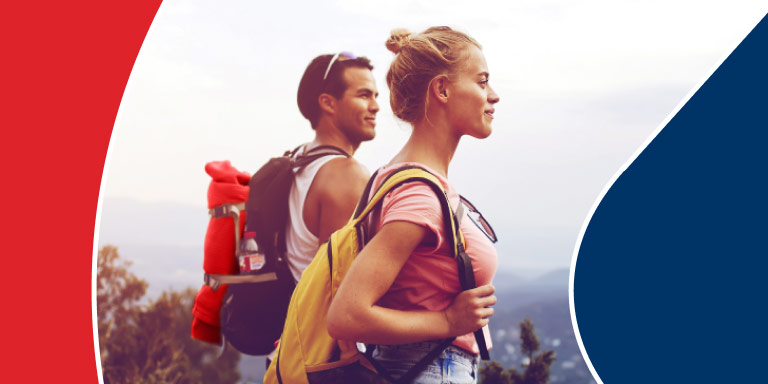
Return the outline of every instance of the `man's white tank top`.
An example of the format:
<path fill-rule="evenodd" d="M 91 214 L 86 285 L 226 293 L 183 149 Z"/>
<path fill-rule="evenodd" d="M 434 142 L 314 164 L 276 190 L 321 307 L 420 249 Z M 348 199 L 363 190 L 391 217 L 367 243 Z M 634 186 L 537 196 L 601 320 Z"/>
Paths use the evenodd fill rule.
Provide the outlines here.
<path fill-rule="evenodd" d="M 294 279 L 298 281 L 302 273 L 312 260 L 319 246 L 319 239 L 308 230 L 303 218 L 303 209 L 308 191 L 319 169 L 329 161 L 344 155 L 329 155 L 320 158 L 306 166 L 299 172 L 295 174 L 295 181 L 291 188 L 289 196 L 289 220 L 286 231 L 286 259 Z"/>

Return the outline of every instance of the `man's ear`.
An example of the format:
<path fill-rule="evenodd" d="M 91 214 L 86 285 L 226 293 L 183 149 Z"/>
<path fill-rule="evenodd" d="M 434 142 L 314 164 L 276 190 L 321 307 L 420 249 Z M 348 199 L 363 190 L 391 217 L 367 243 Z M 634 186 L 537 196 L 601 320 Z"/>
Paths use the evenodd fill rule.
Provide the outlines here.
<path fill-rule="evenodd" d="M 318 97 L 318 102 L 321 109 L 327 113 L 331 114 L 335 114 L 336 104 L 336 99 L 332 96 L 326 93 L 321 93 Z"/>
<path fill-rule="evenodd" d="M 447 103 L 448 99 L 450 93 L 448 88 L 448 80 L 447 76 L 443 75 L 439 75 L 433 79 L 430 83 L 430 92 L 438 101 L 442 103 Z"/>

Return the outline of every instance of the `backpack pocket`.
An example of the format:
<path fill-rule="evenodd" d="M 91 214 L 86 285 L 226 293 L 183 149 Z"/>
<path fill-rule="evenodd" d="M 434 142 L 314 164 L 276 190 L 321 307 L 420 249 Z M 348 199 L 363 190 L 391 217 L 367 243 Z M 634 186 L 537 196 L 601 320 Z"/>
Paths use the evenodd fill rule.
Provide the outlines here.
<path fill-rule="evenodd" d="M 274 348 L 274 343 L 280 338 L 289 301 L 294 287 L 293 280 L 284 278 L 266 282 L 254 283 L 232 284 L 228 286 L 227 292 L 221 311 L 221 328 L 225 340 L 239 351 L 251 355 L 268 355 Z"/>

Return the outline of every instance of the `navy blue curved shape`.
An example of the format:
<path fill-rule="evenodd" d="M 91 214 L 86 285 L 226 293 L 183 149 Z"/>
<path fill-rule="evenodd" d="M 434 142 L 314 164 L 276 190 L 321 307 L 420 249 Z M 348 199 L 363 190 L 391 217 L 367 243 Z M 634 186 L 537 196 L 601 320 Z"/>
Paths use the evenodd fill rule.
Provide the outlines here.
<path fill-rule="evenodd" d="M 584 349 L 603 383 L 721 383 L 768 382 L 763 365 L 768 349 L 768 199 L 768 18 L 761 21 L 609 189 L 588 224 L 578 251 L 572 285 L 574 310 Z"/>

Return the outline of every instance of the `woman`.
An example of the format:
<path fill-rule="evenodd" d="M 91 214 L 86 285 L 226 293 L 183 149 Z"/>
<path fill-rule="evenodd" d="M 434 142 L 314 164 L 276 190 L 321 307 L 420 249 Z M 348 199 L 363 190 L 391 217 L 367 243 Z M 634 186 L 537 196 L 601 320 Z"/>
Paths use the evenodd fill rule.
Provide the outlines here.
<path fill-rule="evenodd" d="M 496 300 L 491 282 L 497 266 L 497 255 L 490 241 L 465 217 L 461 222 L 461 230 L 465 237 L 466 248 L 472 262 L 478 288 L 462 292 L 452 251 L 448 245 L 439 201 L 433 190 L 423 183 L 408 183 L 387 194 L 378 213 L 371 218 L 370 227 L 374 235 L 369 244 L 362 250 L 346 275 L 329 309 L 327 325 L 331 337 L 378 344 L 373 357 L 395 377 L 401 375 L 443 339 L 456 336 L 455 341 L 417 377 L 416 382 L 439 382 L 462 383 L 476 381 L 478 348 L 471 333 L 487 324 Z M 389 164 L 378 170 L 373 190 L 393 171 L 405 165 L 419 165 L 437 176 L 446 190 L 453 209 L 459 206 L 459 195 L 447 180 L 448 168 L 462 135 L 484 138 L 490 135 L 495 103 L 500 100 L 488 83 L 488 69 L 479 44 L 466 34 L 444 27 L 434 27 L 418 34 L 411 34 L 404 30 L 394 30 L 386 45 L 396 55 L 386 77 L 391 94 L 390 103 L 397 117 L 412 124 L 413 130 L 408 142 Z"/>

